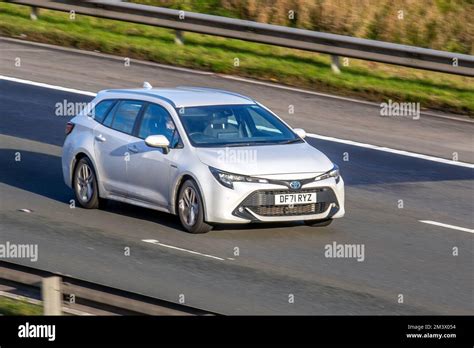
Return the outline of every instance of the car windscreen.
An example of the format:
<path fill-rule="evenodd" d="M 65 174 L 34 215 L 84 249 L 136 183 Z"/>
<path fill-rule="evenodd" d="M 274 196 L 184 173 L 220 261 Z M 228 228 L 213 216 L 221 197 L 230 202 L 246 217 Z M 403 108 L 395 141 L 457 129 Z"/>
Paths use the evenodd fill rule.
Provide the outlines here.
<path fill-rule="evenodd" d="M 302 141 L 287 126 L 276 117 L 265 109 L 255 104 L 248 105 L 220 105 L 177 108 L 177 112 L 188 136 L 192 144 L 197 147 L 241 146 L 246 145 L 275 144 L 295 142 Z"/>

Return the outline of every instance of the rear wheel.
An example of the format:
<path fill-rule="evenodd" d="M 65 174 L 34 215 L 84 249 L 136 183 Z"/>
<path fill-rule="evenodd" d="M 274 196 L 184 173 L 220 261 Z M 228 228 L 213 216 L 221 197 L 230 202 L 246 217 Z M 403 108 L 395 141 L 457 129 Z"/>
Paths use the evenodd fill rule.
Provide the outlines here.
<path fill-rule="evenodd" d="M 212 226 L 208 224 L 204 221 L 204 211 L 202 198 L 196 183 L 192 180 L 186 180 L 180 190 L 178 197 L 178 215 L 183 226 L 188 232 L 196 234 L 205 233 L 211 230 Z"/>
<path fill-rule="evenodd" d="M 324 220 L 304 220 L 304 223 L 309 226 L 316 227 L 322 227 L 330 225 L 333 221 L 333 219 L 326 219 Z"/>
<path fill-rule="evenodd" d="M 76 199 L 83 208 L 90 209 L 94 209 L 98 208 L 106 202 L 99 198 L 98 189 L 97 178 L 91 162 L 87 157 L 83 157 L 85 158 L 80 159 L 75 168 L 73 181 L 73 185 Z"/>

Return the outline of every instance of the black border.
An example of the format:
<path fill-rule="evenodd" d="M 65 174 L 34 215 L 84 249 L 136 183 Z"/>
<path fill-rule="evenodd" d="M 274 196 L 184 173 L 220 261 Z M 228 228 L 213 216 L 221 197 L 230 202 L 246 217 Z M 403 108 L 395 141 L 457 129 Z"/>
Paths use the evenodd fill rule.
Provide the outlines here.
<path fill-rule="evenodd" d="M 474 340 L 474 316 L 252 316 L 189 316 L 163 317 L 141 316 L 107 317 L 13 317 L 0 317 L 0 347 L 5 348 L 17 345 L 58 345 L 71 344 L 88 345 L 92 344 L 107 345 L 116 345 L 125 344 L 135 346 L 151 344 L 159 345 L 166 344 L 196 345 L 200 344 L 213 345 L 245 344 L 270 345 L 307 345 L 314 346 L 322 344 L 337 345 L 394 345 L 425 346 L 472 347 Z M 18 338 L 18 326 L 27 323 L 32 324 L 54 324 L 56 328 L 56 340 L 50 343 L 46 338 Z M 455 333 L 457 338 L 407 338 L 406 333 L 419 333 L 424 334 L 428 332 L 435 333 Z M 406 327 L 410 325 L 456 325 L 456 330 L 410 330 Z"/>

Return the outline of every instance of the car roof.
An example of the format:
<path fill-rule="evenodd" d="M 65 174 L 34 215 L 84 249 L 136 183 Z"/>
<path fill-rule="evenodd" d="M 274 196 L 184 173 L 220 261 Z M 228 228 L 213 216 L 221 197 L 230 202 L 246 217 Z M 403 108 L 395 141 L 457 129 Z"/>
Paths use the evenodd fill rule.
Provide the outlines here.
<path fill-rule="evenodd" d="M 175 88 L 151 88 L 129 89 L 114 89 L 101 91 L 100 94 L 109 93 L 133 94 L 151 97 L 155 97 L 159 99 L 164 100 L 169 103 L 174 107 L 208 106 L 211 105 L 232 105 L 255 104 L 254 100 L 248 97 L 232 92 L 224 90 L 201 87 L 177 87 Z"/>

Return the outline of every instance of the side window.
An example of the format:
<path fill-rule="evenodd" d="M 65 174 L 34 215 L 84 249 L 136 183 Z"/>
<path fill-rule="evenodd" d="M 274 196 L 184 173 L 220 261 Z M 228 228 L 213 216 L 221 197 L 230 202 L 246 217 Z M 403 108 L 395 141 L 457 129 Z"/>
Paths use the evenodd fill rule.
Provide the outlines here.
<path fill-rule="evenodd" d="M 103 125 L 108 126 L 106 127 L 111 127 L 114 116 L 118 106 L 120 103 L 121 102 L 116 102 L 114 106 L 112 108 L 108 113 L 103 121 Z"/>
<path fill-rule="evenodd" d="M 150 135 L 162 135 L 166 136 L 170 143 L 170 147 L 175 147 L 178 142 L 178 134 L 176 130 L 174 122 L 169 114 L 166 109 L 156 104 L 149 104 L 143 116 L 140 126 L 138 136 L 143 139 Z"/>
<path fill-rule="evenodd" d="M 95 106 L 93 110 L 87 115 L 89 115 L 97 121 L 97 122 L 102 123 L 105 117 L 112 106 L 115 102 L 115 100 L 104 100 L 95 105 Z"/>
<path fill-rule="evenodd" d="M 133 130 L 134 125 L 136 118 L 140 111 L 142 106 L 143 106 L 143 102 L 137 101 L 121 101 L 116 108 L 113 120 L 111 126 L 111 128 L 124 133 L 131 134 Z M 109 122 L 109 116 L 106 121 L 106 123 Z"/>

